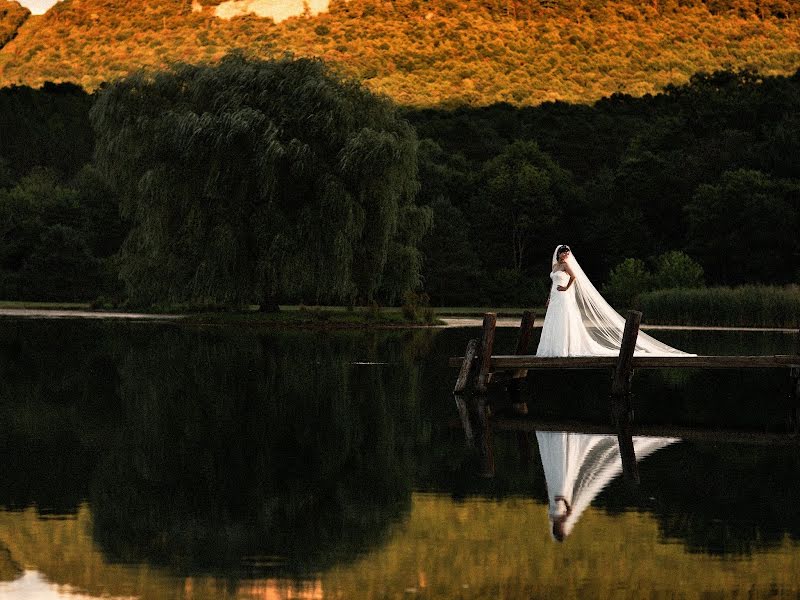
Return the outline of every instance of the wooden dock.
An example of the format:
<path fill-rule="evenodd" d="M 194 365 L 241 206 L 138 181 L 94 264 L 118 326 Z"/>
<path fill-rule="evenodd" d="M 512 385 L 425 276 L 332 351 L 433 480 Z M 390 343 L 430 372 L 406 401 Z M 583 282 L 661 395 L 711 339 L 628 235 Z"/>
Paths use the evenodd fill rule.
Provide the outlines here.
<path fill-rule="evenodd" d="M 495 313 L 485 313 L 481 338 L 468 341 L 465 356 L 449 358 L 449 366 L 461 368 L 453 391 L 456 397 L 466 393 L 471 384 L 475 394 L 484 395 L 491 383 L 507 383 L 511 389 L 532 370 L 549 369 L 607 369 L 611 371 L 612 381 L 610 392 L 612 415 L 615 426 L 632 419 L 630 395 L 632 377 L 635 369 L 689 368 L 710 369 L 742 369 L 765 368 L 786 369 L 791 380 L 790 405 L 790 422 L 795 431 L 800 431 L 800 355 L 746 356 L 633 356 L 642 315 L 637 311 L 629 311 L 618 356 L 552 357 L 538 357 L 527 353 L 533 325 L 533 315 L 529 311 L 523 314 L 517 346 L 514 355 L 493 355 L 496 319 Z"/>
<path fill-rule="evenodd" d="M 788 424 L 792 436 L 781 435 L 789 443 L 796 444 L 800 430 L 800 355 L 750 356 L 633 356 L 642 314 L 636 311 L 629 311 L 618 356 L 560 357 L 539 357 L 527 354 L 533 326 L 533 315 L 529 312 L 523 313 L 517 345 L 513 355 L 493 355 L 496 323 L 496 314 L 485 313 L 481 337 L 469 340 L 463 357 L 449 358 L 449 365 L 460 369 L 453 392 L 467 444 L 477 449 L 480 460 L 480 475 L 493 478 L 495 470 L 492 439 L 493 428 L 516 431 L 521 454 L 525 454 L 529 432 L 549 429 L 548 423 L 534 422 L 526 417 L 509 419 L 493 415 L 486 395 L 490 384 L 505 384 L 511 406 L 520 415 L 527 414 L 527 404 L 520 400 L 520 384 L 530 370 L 555 369 L 607 369 L 611 371 L 610 405 L 613 430 L 617 435 L 625 477 L 638 483 L 639 477 L 633 442 L 633 411 L 631 401 L 631 384 L 635 369 L 688 368 L 713 369 L 745 369 L 760 368 L 787 369 L 790 380 Z M 760 443 L 778 443 L 783 440 L 779 435 L 752 433 L 732 437 Z M 671 436 L 707 439 L 710 433 L 686 429 L 668 431 Z M 653 435 L 656 431 L 663 436 L 664 430 L 639 430 L 638 434 Z M 559 430 L 568 428 L 562 423 L 552 425 Z M 716 434 L 727 437 L 731 434 Z"/>

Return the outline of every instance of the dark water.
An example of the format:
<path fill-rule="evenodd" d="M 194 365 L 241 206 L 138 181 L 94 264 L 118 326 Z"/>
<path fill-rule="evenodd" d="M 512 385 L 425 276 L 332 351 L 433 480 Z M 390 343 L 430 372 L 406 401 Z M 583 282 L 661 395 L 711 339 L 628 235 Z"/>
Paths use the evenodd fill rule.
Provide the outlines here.
<path fill-rule="evenodd" d="M 455 375 L 445 358 L 460 354 L 472 330 L 327 332 L 181 327 L 174 324 L 4 320 L 0 321 L 0 598 L 117 597 L 170 598 L 403 598 L 658 597 L 797 597 L 800 592 L 800 441 L 785 434 L 789 377 L 783 370 L 729 371 L 640 371 L 634 381 L 636 425 L 660 437 L 635 439 L 640 483 L 624 478 L 612 438 L 573 432 L 601 430 L 609 418 L 607 372 L 541 373 L 527 382 L 528 422 L 569 426 L 571 433 L 495 431 L 491 440 L 496 476 L 480 477 L 481 453 L 466 446 L 451 391 Z M 703 354 L 782 354 L 798 352 L 796 337 L 781 333 L 659 332 L 657 337 L 670 344 Z M 547 486 L 569 497 L 572 513 L 562 542 L 555 539 Z M 513 349 L 515 331 L 500 329 L 496 350 Z"/>

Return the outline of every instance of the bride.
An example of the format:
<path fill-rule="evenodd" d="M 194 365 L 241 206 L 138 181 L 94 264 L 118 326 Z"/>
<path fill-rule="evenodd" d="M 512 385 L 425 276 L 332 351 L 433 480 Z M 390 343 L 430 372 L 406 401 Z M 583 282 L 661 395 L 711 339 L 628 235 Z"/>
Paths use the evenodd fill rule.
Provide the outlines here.
<path fill-rule="evenodd" d="M 619 354 L 625 321 L 603 298 L 586 276 L 567 245 L 559 245 L 553 255 L 550 274 L 552 284 L 541 336 L 536 355 L 544 357 L 569 356 L 610 356 Z M 660 342 L 649 335 L 639 332 L 634 355 L 667 356 L 688 354 Z"/>

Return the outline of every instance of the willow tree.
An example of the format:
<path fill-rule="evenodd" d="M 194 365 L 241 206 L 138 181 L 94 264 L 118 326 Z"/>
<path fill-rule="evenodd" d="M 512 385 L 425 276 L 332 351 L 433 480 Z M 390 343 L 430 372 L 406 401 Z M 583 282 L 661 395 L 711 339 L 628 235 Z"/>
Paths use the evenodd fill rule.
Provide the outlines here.
<path fill-rule="evenodd" d="M 233 53 L 216 65 L 176 65 L 166 72 L 134 74 L 101 90 L 90 116 L 97 135 L 96 159 L 99 167 L 118 185 L 121 196 L 120 208 L 132 226 L 121 252 L 121 274 L 132 302 L 145 304 L 158 302 L 239 305 L 252 302 L 276 309 L 278 300 L 345 302 L 397 296 L 418 285 L 421 260 L 415 245 L 430 223 L 429 211 L 413 204 L 417 188 L 416 133 L 387 100 L 375 96 L 356 83 L 341 80 L 316 59 L 251 60 Z"/>

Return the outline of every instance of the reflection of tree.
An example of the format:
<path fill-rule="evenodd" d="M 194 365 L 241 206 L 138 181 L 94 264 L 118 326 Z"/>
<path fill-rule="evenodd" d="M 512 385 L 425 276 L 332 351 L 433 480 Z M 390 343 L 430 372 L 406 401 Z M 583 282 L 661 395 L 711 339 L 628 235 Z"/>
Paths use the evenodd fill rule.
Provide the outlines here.
<path fill-rule="evenodd" d="M 613 510 L 623 510 L 634 505 L 652 511 L 658 520 L 660 531 L 665 537 L 682 541 L 690 551 L 717 554 L 745 554 L 780 546 L 787 536 L 793 540 L 800 540 L 800 514 L 796 509 L 800 501 L 800 489 L 796 486 L 797 474 L 800 470 L 800 456 L 792 446 L 765 447 L 736 444 L 684 443 L 652 458 L 648 469 L 641 472 L 641 490 L 634 497 L 613 486 L 602 499 L 602 504 Z"/>
<path fill-rule="evenodd" d="M 428 352 L 429 332 L 269 332 L 196 331 L 167 325 L 138 325 L 63 321 L 6 323 L 0 343 L 0 453 L 13 468 L 0 470 L 0 506 L 21 508 L 36 505 L 44 511 L 75 512 L 83 498 L 90 497 L 95 538 L 114 561 L 163 563 L 186 571 L 240 565 L 244 556 L 278 555 L 298 569 L 311 569 L 353 555 L 382 540 L 388 525 L 405 510 L 411 489 L 412 451 L 418 441 L 417 360 Z M 390 363 L 357 365 L 353 362 Z"/>
<path fill-rule="evenodd" d="M 416 407 L 414 380 L 405 369 L 350 365 L 359 357 L 360 341 L 351 336 L 314 336 L 310 334 L 255 336 L 196 335 L 169 330 L 130 351 L 121 366 L 121 392 L 127 424 L 101 462 L 91 493 L 96 522 L 95 536 L 109 555 L 123 561 L 149 561 L 186 570 L 241 566 L 242 556 L 286 557 L 285 569 L 316 569 L 335 559 L 354 555 L 382 539 L 388 523 L 397 518 L 409 499 L 411 467 L 410 454 Z"/>
<path fill-rule="evenodd" d="M 12 581 L 18 578 L 22 573 L 22 569 L 15 561 L 8 549 L 0 543 L 0 582 L 7 581 Z"/>

